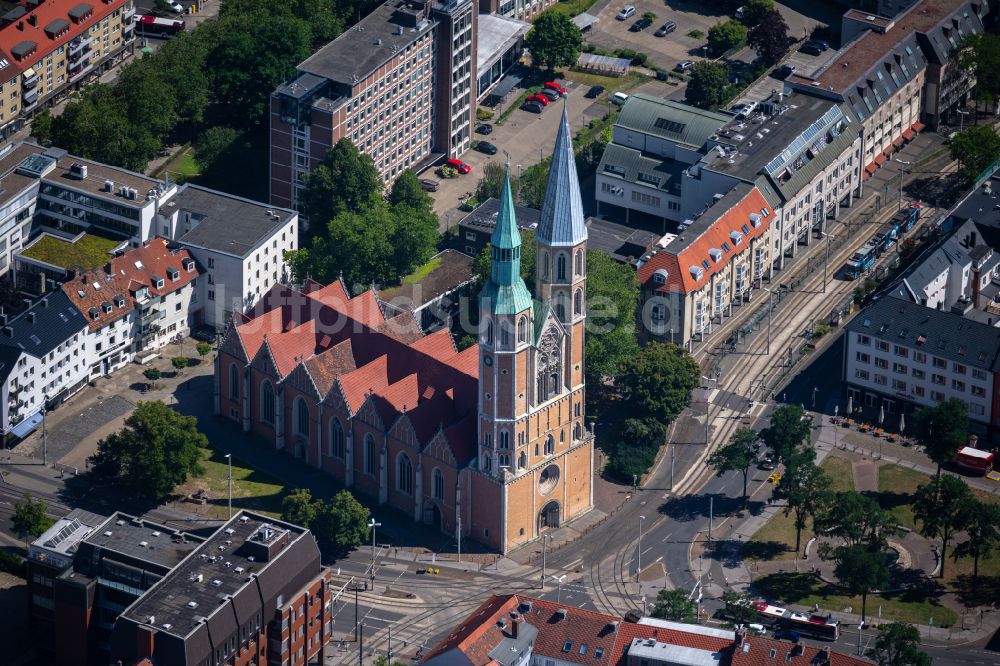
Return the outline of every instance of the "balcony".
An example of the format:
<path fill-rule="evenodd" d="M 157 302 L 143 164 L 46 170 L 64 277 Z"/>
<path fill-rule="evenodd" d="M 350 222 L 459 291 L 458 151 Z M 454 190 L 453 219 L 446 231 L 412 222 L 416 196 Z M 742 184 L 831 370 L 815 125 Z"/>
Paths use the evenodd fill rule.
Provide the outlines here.
<path fill-rule="evenodd" d="M 22 100 L 22 111 L 26 110 L 35 104 L 38 100 L 39 95 L 37 90 L 30 90 L 23 95 Z"/>
<path fill-rule="evenodd" d="M 134 4 L 129 7 L 131 8 L 126 10 L 123 16 L 123 22 L 130 22 L 135 15 L 137 10 Z"/>
<path fill-rule="evenodd" d="M 144 326 L 165 317 L 165 312 L 156 308 L 152 308 L 142 313 L 140 319 L 140 323 Z"/>
<path fill-rule="evenodd" d="M 82 59 L 86 60 L 89 56 L 92 50 L 89 44 L 80 49 L 75 54 L 71 55 L 67 58 L 70 68 L 71 68 Z"/>
<path fill-rule="evenodd" d="M 67 55 L 71 57 L 76 54 L 78 54 L 83 49 L 91 44 L 92 40 L 90 37 L 82 37 L 82 36 L 73 40 L 68 44 Z"/>
<path fill-rule="evenodd" d="M 82 62 L 69 70 L 69 82 L 72 83 L 78 81 L 85 74 L 91 70 L 91 64 L 88 59 L 85 58 Z"/>
<path fill-rule="evenodd" d="M 40 75 L 34 72 L 34 70 L 28 70 L 32 73 L 30 75 L 26 72 L 22 80 L 22 85 L 25 90 L 30 90 L 36 87 L 40 80 Z"/>

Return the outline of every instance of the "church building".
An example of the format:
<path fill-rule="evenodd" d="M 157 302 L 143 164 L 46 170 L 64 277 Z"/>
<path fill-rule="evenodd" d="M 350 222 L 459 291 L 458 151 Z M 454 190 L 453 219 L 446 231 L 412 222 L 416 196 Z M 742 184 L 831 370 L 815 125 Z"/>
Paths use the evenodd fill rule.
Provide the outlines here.
<path fill-rule="evenodd" d="M 309 280 L 298 289 L 277 285 L 250 312 L 234 321 L 220 346 L 215 369 L 215 412 L 350 488 L 449 534 L 475 539 L 504 554 L 589 511 L 593 504 L 593 434 L 584 424 L 584 352 L 587 235 L 568 119 L 564 108 L 537 231 L 535 301 L 520 275 L 521 243 L 509 181 L 505 180 L 492 242 L 492 271 L 480 294 L 479 343 L 459 352 L 447 328 L 424 334 L 412 316 L 380 301 L 373 290 L 352 297 L 340 281 L 326 286 Z"/>

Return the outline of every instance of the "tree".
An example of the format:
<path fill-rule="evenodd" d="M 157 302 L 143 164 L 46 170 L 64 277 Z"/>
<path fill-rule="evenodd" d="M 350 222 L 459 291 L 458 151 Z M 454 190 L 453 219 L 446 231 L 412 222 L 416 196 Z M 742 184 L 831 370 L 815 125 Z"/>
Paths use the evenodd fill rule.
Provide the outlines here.
<path fill-rule="evenodd" d="M 807 520 L 821 511 L 829 492 L 830 480 L 822 469 L 815 464 L 815 450 L 811 448 L 794 450 L 785 460 L 785 468 L 782 476 L 772 494 L 771 501 L 786 501 L 784 512 L 786 516 L 791 512 L 795 513 L 796 542 L 795 551 L 799 553 L 801 545 L 801 531 L 807 525 Z"/>
<path fill-rule="evenodd" d="M 220 126 L 214 126 L 205 130 L 194 142 L 194 155 L 203 172 L 217 163 L 230 149 L 239 136 L 238 131 L 230 127 Z"/>
<path fill-rule="evenodd" d="M 913 508 L 914 516 L 921 524 L 920 533 L 927 538 L 940 538 L 942 543 L 940 577 L 945 576 L 945 563 L 948 545 L 955 533 L 964 529 L 969 519 L 973 496 L 964 480 L 950 475 L 932 477 L 930 482 L 917 488 L 914 494 Z"/>
<path fill-rule="evenodd" d="M 365 542 L 370 534 L 368 523 L 370 516 L 369 510 L 356 499 L 347 489 L 339 491 L 330 502 L 323 505 L 314 520 L 313 530 L 319 538 L 332 545 L 341 553 L 345 552 Z"/>
<path fill-rule="evenodd" d="M 954 460 L 958 450 L 967 442 L 967 406 L 965 402 L 956 398 L 951 398 L 932 407 L 924 407 L 915 412 L 912 420 L 914 436 L 925 452 L 937 465 L 936 475 L 940 476 L 941 466 Z"/>
<path fill-rule="evenodd" d="M 658 593 L 651 613 L 654 617 L 676 622 L 691 623 L 697 623 L 697 603 L 691 600 L 687 592 L 681 589 L 661 589 Z"/>
<path fill-rule="evenodd" d="M 772 413 L 769 426 L 760 432 L 760 437 L 764 443 L 778 459 L 782 460 L 788 457 L 798 446 L 808 441 L 813 425 L 812 419 L 800 405 L 781 405 Z"/>
<path fill-rule="evenodd" d="M 586 254 L 586 306 L 588 334 L 585 339 L 585 355 L 584 368 L 588 402 L 591 409 L 607 397 L 609 386 L 607 380 L 618 376 L 625 362 L 639 353 L 635 324 L 635 314 L 639 299 L 639 286 L 634 269 L 613 259 L 607 254 L 595 249 L 589 249 Z"/>
<path fill-rule="evenodd" d="M 878 633 L 874 645 L 866 651 L 866 655 L 876 662 L 880 666 L 931 666 L 931 660 L 929 656 L 920 650 L 920 633 L 913 625 L 901 622 L 892 622 L 878 625 Z"/>
<path fill-rule="evenodd" d="M 490 161 L 483 166 L 480 172 L 482 174 L 476 189 L 475 196 L 479 202 L 484 202 L 490 198 L 499 198 L 502 190 L 506 168 L 504 164 L 496 161 Z M 509 179 L 512 196 L 517 201 L 520 186 L 520 182 L 516 174 L 510 173 Z"/>
<path fill-rule="evenodd" d="M 730 19 L 724 22 L 717 23 L 708 30 L 708 45 L 713 52 L 718 54 L 729 50 L 745 42 L 747 38 L 747 29 L 743 24 L 738 21 Z"/>
<path fill-rule="evenodd" d="M 763 17 L 774 10 L 774 5 L 773 0 L 748 0 L 744 6 L 741 22 L 748 28 L 752 28 L 759 24 Z"/>
<path fill-rule="evenodd" d="M 619 434 L 610 442 L 602 443 L 611 458 L 607 468 L 609 474 L 625 482 L 634 482 L 648 471 L 655 460 L 658 451 L 664 439 L 664 425 L 654 418 L 628 418 L 623 421 Z"/>
<path fill-rule="evenodd" d="M 51 143 L 53 128 L 53 118 L 48 108 L 46 108 L 36 115 L 32 121 L 31 130 L 31 136 L 35 138 L 40 144 L 45 145 Z"/>
<path fill-rule="evenodd" d="M 872 550 L 863 544 L 852 546 L 842 546 L 834 549 L 832 558 L 836 563 L 834 572 L 841 584 L 854 595 L 860 595 L 862 599 L 861 620 L 862 626 L 865 622 L 867 596 L 871 593 L 887 586 L 890 580 L 890 572 L 885 551 L 881 549 Z"/>
<path fill-rule="evenodd" d="M 536 67 L 545 66 L 550 73 L 557 67 L 566 67 L 574 65 L 581 49 L 582 37 L 579 29 L 568 16 L 551 10 L 542 13 L 534 22 L 532 29 L 525 38 L 525 45 L 531 53 L 532 60 Z"/>
<path fill-rule="evenodd" d="M 424 191 L 419 179 L 413 170 L 405 169 L 395 180 L 388 197 L 390 205 L 403 205 L 426 214 L 433 214 L 433 199 Z"/>
<path fill-rule="evenodd" d="M 782 15 L 776 9 L 762 15 L 758 23 L 748 33 L 747 42 L 756 52 L 765 65 L 771 66 L 780 61 L 788 49 L 788 27 Z"/>
<path fill-rule="evenodd" d="M 711 109 L 719 106 L 725 101 L 729 84 L 728 77 L 729 68 L 726 64 L 704 60 L 696 63 L 690 71 L 690 77 L 685 94 L 686 103 L 705 109 Z"/>
<path fill-rule="evenodd" d="M 854 490 L 836 494 L 825 511 L 819 514 L 815 521 L 816 531 L 820 531 L 830 536 L 843 539 L 848 546 L 863 545 L 873 549 L 883 547 L 886 538 L 898 531 L 896 522 L 890 514 L 883 510 L 874 499 Z"/>
<path fill-rule="evenodd" d="M 338 215 L 345 212 L 359 214 L 382 192 L 383 183 L 372 158 L 360 152 L 348 138 L 342 138 L 326 155 L 321 163 L 309 174 L 303 177 L 304 189 L 299 209 L 315 229 L 321 229 Z"/>
<path fill-rule="evenodd" d="M 1000 507 L 973 499 L 965 509 L 966 524 L 965 529 L 967 540 L 959 543 L 954 548 L 953 557 L 956 561 L 961 558 L 973 557 L 973 586 L 978 582 L 979 572 L 979 563 L 982 558 L 989 558 L 1000 543 Z"/>
<path fill-rule="evenodd" d="M 741 473 L 743 478 L 743 505 L 746 506 L 748 498 L 747 484 L 749 471 L 757 459 L 760 449 L 757 433 L 751 429 L 743 427 L 738 429 L 731 438 L 729 443 L 721 447 L 712 453 L 706 461 L 707 465 L 714 468 L 719 476 L 729 471 L 737 471 Z"/>
<path fill-rule="evenodd" d="M 188 366 L 188 358 L 179 356 L 171 358 L 171 363 L 174 368 L 178 371 L 182 370 Z"/>
<path fill-rule="evenodd" d="M 42 499 L 34 499 L 30 493 L 25 493 L 23 502 L 15 503 L 12 519 L 13 528 L 16 534 L 27 542 L 28 537 L 40 537 L 54 522 L 47 514 L 47 505 Z"/>
<path fill-rule="evenodd" d="M 537 253 L 537 242 L 534 230 L 521 229 L 521 253 L 520 274 L 528 289 L 534 296 L 536 276 L 535 272 Z M 492 266 L 492 246 L 488 243 L 473 262 L 473 271 L 478 277 L 478 290 L 489 278 Z"/>
<path fill-rule="evenodd" d="M 749 595 L 745 593 L 740 593 L 728 588 L 723 594 L 721 598 L 723 602 L 725 616 L 735 625 L 746 625 L 755 621 L 757 617 L 757 612 L 753 604 L 753 598 Z"/>
<path fill-rule="evenodd" d="M 197 353 L 202 357 L 207 355 L 211 353 L 213 348 L 211 344 L 206 342 L 198 342 L 196 346 Z"/>
<path fill-rule="evenodd" d="M 92 467 L 95 474 L 121 483 L 140 495 L 160 502 L 189 477 L 201 473 L 201 449 L 207 446 L 207 438 L 197 430 L 197 421 L 195 417 L 181 415 L 160 401 L 141 402 L 126 420 L 123 429 L 99 441 Z"/>
<path fill-rule="evenodd" d="M 162 374 L 160 370 L 154 367 L 151 367 L 144 370 L 143 373 L 144 377 L 151 381 L 155 381 L 161 378 Z"/>
<path fill-rule="evenodd" d="M 978 125 L 967 128 L 953 137 L 950 141 L 952 158 L 958 161 L 960 166 L 960 173 L 967 182 L 972 182 L 985 170 L 1000 158 L 1000 137 L 991 125 Z"/>
<path fill-rule="evenodd" d="M 650 343 L 624 362 L 619 376 L 615 379 L 615 383 L 627 399 L 633 401 L 633 408 L 664 424 L 671 422 L 689 402 L 692 390 L 697 386 L 700 375 L 700 368 L 686 350 L 674 345 L 658 343 Z"/>
<path fill-rule="evenodd" d="M 962 66 L 975 72 L 977 101 L 993 101 L 1000 98 L 1000 36 L 990 32 L 969 34 L 963 41 L 960 61 Z"/>
<path fill-rule="evenodd" d="M 324 507 L 322 500 L 314 500 L 309 490 L 300 488 L 292 491 L 282 501 L 282 520 L 304 527 L 309 528 Z"/>

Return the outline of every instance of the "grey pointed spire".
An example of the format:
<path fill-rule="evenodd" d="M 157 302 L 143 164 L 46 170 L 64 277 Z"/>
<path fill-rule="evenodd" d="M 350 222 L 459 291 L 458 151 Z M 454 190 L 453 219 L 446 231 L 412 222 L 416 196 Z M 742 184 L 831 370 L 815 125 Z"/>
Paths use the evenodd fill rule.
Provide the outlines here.
<path fill-rule="evenodd" d="M 551 246 L 574 246 L 586 240 L 587 234 L 576 167 L 571 134 L 565 101 L 550 168 L 544 200 L 536 234 L 538 241 Z"/>

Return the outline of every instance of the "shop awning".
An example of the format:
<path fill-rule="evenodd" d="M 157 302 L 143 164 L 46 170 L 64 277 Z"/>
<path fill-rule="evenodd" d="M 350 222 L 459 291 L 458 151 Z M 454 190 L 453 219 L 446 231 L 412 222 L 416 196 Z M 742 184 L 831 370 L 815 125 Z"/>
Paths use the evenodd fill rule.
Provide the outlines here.
<path fill-rule="evenodd" d="M 887 159 L 884 154 L 880 154 L 875 157 L 874 162 L 877 166 L 881 166 L 886 160 Z"/>
<path fill-rule="evenodd" d="M 35 430 L 42 421 L 43 417 L 42 413 L 40 411 L 23 420 L 12 428 L 11 433 L 19 439 L 22 439 Z"/>
<path fill-rule="evenodd" d="M 915 122 L 912 126 L 912 129 L 916 132 L 921 132 L 925 127 L 925 125 L 918 121 L 919 122 Z"/>
<path fill-rule="evenodd" d="M 865 167 L 865 171 L 870 175 L 874 174 L 877 168 L 877 166 L 874 162 L 869 164 Z"/>
<path fill-rule="evenodd" d="M 915 132 L 911 129 L 909 128 L 905 130 L 902 133 L 903 138 L 908 141 L 912 139 L 915 135 Z"/>
<path fill-rule="evenodd" d="M 902 146 L 904 142 L 904 138 L 902 136 L 898 137 L 893 141 L 893 145 L 898 148 Z"/>

